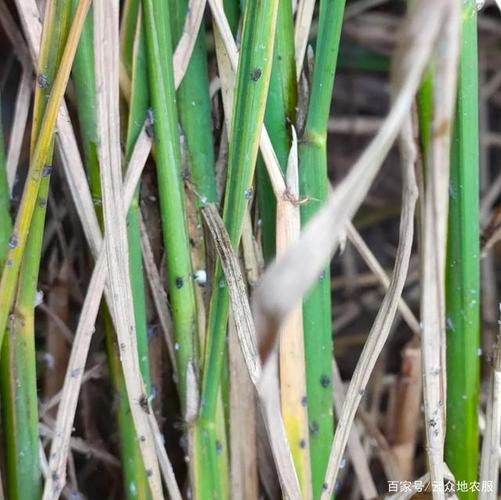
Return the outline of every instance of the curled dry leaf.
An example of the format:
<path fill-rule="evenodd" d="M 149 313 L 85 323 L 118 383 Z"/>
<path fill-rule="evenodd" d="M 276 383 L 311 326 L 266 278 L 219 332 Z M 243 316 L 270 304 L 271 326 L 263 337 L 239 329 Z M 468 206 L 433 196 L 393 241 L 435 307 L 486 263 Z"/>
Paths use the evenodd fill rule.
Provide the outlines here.
<path fill-rule="evenodd" d="M 281 415 L 277 368 L 277 356 L 275 351 L 262 369 L 260 360 L 257 350 L 254 324 L 248 299 L 245 284 L 238 261 L 234 253 L 222 220 L 216 208 L 210 204 L 205 204 L 202 209 L 202 213 L 215 244 L 222 266 L 229 291 L 233 320 L 242 352 L 250 378 L 257 391 L 264 420 L 283 492 L 288 498 L 295 499 L 301 498 L 298 480 L 289 448 Z"/>

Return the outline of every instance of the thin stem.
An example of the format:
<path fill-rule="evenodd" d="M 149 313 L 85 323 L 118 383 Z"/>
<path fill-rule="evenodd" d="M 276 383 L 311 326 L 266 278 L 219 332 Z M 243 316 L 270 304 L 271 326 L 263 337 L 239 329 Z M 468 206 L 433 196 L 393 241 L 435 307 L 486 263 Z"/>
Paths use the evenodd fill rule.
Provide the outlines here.
<path fill-rule="evenodd" d="M 103 227 L 103 216 L 101 204 L 101 193 L 100 170 L 97 153 L 96 95 L 94 71 L 94 53 L 92 17 L 89 15 L 84 27 L 74 64 L 73 73 L 85 162 L 91 191 L 101 227 Z M 149 487 L 138 443 L 128 400 L 122 367 L 120 362 L 116 339 L 116 335 L 107 306 L 103 301 L 101 308 L 112 383 L 118 396 L 117 414 L 120 446 L 123 467 L 124 491 L 125 498 L 149 498 Z M 138 353 L 144 385 L 149 389 L 148 347 L 143 276 L 140 248 L 139 231 L 139 222 L 137 214 L 137 195 L 134 204 L 136 208 L 132 220 L 129 213 L 128 231 L 129 235 L 129 256 L 134 307 Z M 141 85 L 133 84 L 130 98 L 132 118 L 126 146 L 126 163 L 130 156 L 133 145 L 146 114 L 147 100 L 146 81 Z M 139 55 L 137 60 L 142 61 L 144 70 L 144 60 Z M 136 19 L 129 19 L 135 27 Z M 142 117 L 133 116 L 139 113 Z"/>
<path fill-rule="evenodd" d="M 148 397 L 151 393 L 151 382 L 149 360 L 149 348 L 147 324 L 145 288 L 140 237 L 140 220 L 139 189 L 138 187 L 131 203 L 127 218 L 127 229 L 129 256 L 130 279 L 133 299 L 138 354 L 141 373 Z M 128 123 L 125 152 L 126 161 L 129 161 L 133 148 L 144 122 L 149 101 L 146 61 L 146 52 L 144 34 L 140 14 L 136 18 L 127 19 L 135 28 L 135 38 L 128 57 L 132 58 L 131 84 Z M 136 498 L 133 489 L 133 484 L 136 488 L 136 494 L 138 498 L 150 498 L 148 483 L 136 438 L 133 424 L 130 420 L 127 398 L 124 397 L 124 401 L 120 411 L 119 417 L 129 429 L 127 447 L 122 448 L 122 458 L 132 470 L 124 478 L 126 485 L 126 494 L 131 498 Z M 119 359 L 115 343 L 115 360 Z M 121 390 L 125 396 L 125 385 Z M 124 44 L 121 49 L 128 50 Z M 129 453 L 132 447 L 134 454 Z"/>
<path fill-rule="evenodd" d="M 463 8 L 457 106 L 452 146 L 449 209 L 449 218 L 446 289 L 447 325 L 447 421 L 445 458 L 457 481 L 465 481 L 470 484 L 477 480 L 478 454 L 478 425 L 477 410 L 479 399 L 479 286 L 479 165 L 477 20 L 476 1 L 468 0 Z M 459 499 L 476 498 L 476 492 L 458 492 Z"/>
<path fill-rule="evenodd" d="M 243 25 L 242 46 L 236 80 L 236 91 L 234 99 L 231 136 L 229 144 L 228 171 L 223 212 L 223 217 L 232 245 L 236 249 L 239 245 L 245 211 L 253 193 L 252 184 L 270 77 L 278 0 L 266 0 L 256 5 L 249 2 L 246 6 Z M 206 355 L 204 366 L 200 417 L 211 421 L 214 416 L 223 358 L 224 344 L 228 315 L 228 295 L 221 266 L 217 263 L 214 280 L 214 287 L 210 303 Z"/>
<path fill-rule="evenodd" d="M 177 343 L 178 387 L 184 413 L 186 403 L 187 377 L 190 364 L 193 369 L 196 364 L 194 346 L 196 308 L 190 254 L 183 185 L 181 176 L 182 170 L 176 111 L 172 61 L 172 50 L 168 8 L 159 0 L 143 0 L 143 9 L 149 82 L 152 102 L 157 171 L 164 242 L 166 254 L 168 289 L 172 311 L 175 338 Z"/>
<path fill-rule="evenodd" d="M 70 73 L 71 67 L 84 21 L 90 4 L 90 0 L 80 0 L 76 12 L 61 61 L 47 105 L 40 128 L 40 132 L 30 162 L 30 166 L 14 228 L 9 244 L 9 251 L 0 282 L 0 344 L 2 343 L 10 310 L 13 304 L 18 274 L 25 249 L 29 230 L 37 201 L 44 167 L 52 151 L 53 135 L 56 120 Z"/>
<path fill-rule="evenodd" d="M 319 14 L 319 28 L 316 48 L 314 69 L 306 125 L 299 149 L 299 168 L 300 194 L 309 200 L 301 208 L 301 221 L 303 226 L 311 219 L 327 198 L 328 183 L 326 142 L 327 138 L 327 123 L 329 115 L 345 1 L 321 0 Z M 310 446 L 313 498 L 318 498 L 321 492 L 333 434 L 333 400 L 331 384 L 332 378 L 332 345 L 330 269 L 326 268 L 321 275 L 318 282 L 310 291 L 303 303 L 303 318 L 305 346 L 308 414 L 310 433 Z"/>
<path fill-rule="evenodd" d="M 282 171 L 285 174 L 291 142 L 291 126 L 296 122 L 296 113 L 295 109 L 297 101 L 296 74 L 294 55 L 294 26 L 292 14 L 292 5 L 287 2 L 279 2 L 273 61 L 268 98 L 265 115 L 265 124 Z M 276 219 L 276 201 L 263 159 L 259 157 L 257 168 L 258 197 L 262 236 L 263 252 L 264 258 L 268 263 L 275 255 Z"/>
<path fill-rule="evenodd" d="M 233 247 L 237 250 L 240 239 L 245 211 L 253 193 L 252 184 L 270 77 L 278 4 L 278 0 L 267 0 L 255 4 L 249 1 L 245 8 L 243 23 L 241 51 L 236 79 L 236 89 L 233 108 L 231 132 L 229 143 L 228 170 L 223 212 L 223 218 Z M 198 448 L 203 451 L 204 464 L 217 474 L 217 452 L 219 448 L 214 440 L 214 424 L 224 356 L 229 303 L 228 295 L 221 266 L 218 261 L 215 272 L 213 290 L 209 307 L 208 328 L 206 338 L 205 359 L 203 368 L 201 404 L 197 427 L 199 443 Z M 216 490 L 208 494 L 219 496 L 221 491 Z"/>
<path fill-rule="evenodd" d="M 139 359 L 142 375 L 149 394 L 150 392 L 150 378 L 148 356 L 148 342 L 146 308 L 145 286 L 140 239 L 140 226 L 139 187 L 130 206 L 127 221 L 129 248 L 129 264 L 131 272 L 131 284 L 133 296 L 136 331 Z M 125 158 L 128 163 L 144 122 L 148 107 L 149 99 L 146 60 L 146 52 L 144 32 L 140 15 L 135 23 L 136 33 L 134 44 L 131 48 L 132 52 L 131 96 L 129 106 L 128 126 L 126 135 Z"/>
<path fill-rule="evenodd" d="M 301 305 L 299 306 L 283 328 L 280 340 L 280 384 L 281 406 L 285 429 L 304 499 L 311 498 L 311 481 L 307 411 L 305 405 L 306 398 L 305 363 Z M 278 11 L 273 64 L 265 117 L 265 123 L 282 171 L 285 177 L 291 144 L 291 128 L 296 119 L 297 96 L 293 15 L 291 2 L 281 0 Z M 291 222 L 297 207 L 282 206 L 281 218 L 277 220 L 277 202 L 263 160 L 259 158 L 257 168 L 258 195 L 264 257 L 268 261 L 275 257 L 276 248 L 281 247 L 282 254 L 297 235 L 292 233 Z M 297 149 L 296 160 L 290 168 L 295 170 L 294 180 L 297 185 Z M 296 185 L 287 185 L 288 189 L 297 196 Z"/>
<path fill-rule="evenodd" d="M 6 436 L 7 490 L 10 499 L 38 499 L 40 495 L 41 477 L 39 462 L 38 406 L 36 372 L 35 339 L 35 314 L 34 307 L 38 281 L 51 167 L 45 167 L 40 182 L 37 204 L 34 208 L 28 237 L 20 271 L 13 316 L 3 345 L 2 366 L 3 375 L 2 404 L 7 429 Z M 31 142 L 32 155 L 41 130 L 41 124 L 66 43 L 70 21 L 71 5 L 62 0 L 51 0 L 46 5 L 38 70 L 39 78 L 35 96 Z M 46 159 L 48 164 L 52 164 L 52 144 Z"/>
<path fill-rule="evenodd" d="M 216 202 L 216 187 L 214 171 L 214 151 L 212 139 L 212 123 L 206 48 L 205 47 L 205 29 L 202 23 L 186 73 L 177 91 L 177 107 L 187 152 L 187 162 L 191 179 L 200 198 L 200 202 Z M 188 11 L 188 0 L 176 0 L 171 3 L 172 26 L 174 42 L 177 43 L 182 33 L 185 18 Z"/>
<path fill-rule="evenodd" d="M 166 255 L 168 290 L 171 305 L 174 335 L 178 347 L 176 351 L 178 382 L 178 390 L 181 402 L 183 418 L 187 418 L 188 400 L 196 396 L 197 389 L 192 378 L 190 386 L 187 382 L 189 375 L 195 373 L 197 364 L 196 355 L 197 315 L 187 218 L 182 177 L 182 166 L 178 131 L 172 60 L 172 37 L 169 11 L 162 0 L 142 0 L 143 8 L 150 90 L 153 112 L 154 136 L 158 184 L 164 244 Z M 190 449 L 193 443 L 193 457 L 191 465 L 191 471 L 193 494 L 195 498 L 212 498 L 213 482 L 217 480 L 217 474 L 210 474 L 214 469 L 200 450 L 204 448 L 195 430 L 195 435 L 189 434 Z M 216 498 L 224 498 L 219 494 Z"/>

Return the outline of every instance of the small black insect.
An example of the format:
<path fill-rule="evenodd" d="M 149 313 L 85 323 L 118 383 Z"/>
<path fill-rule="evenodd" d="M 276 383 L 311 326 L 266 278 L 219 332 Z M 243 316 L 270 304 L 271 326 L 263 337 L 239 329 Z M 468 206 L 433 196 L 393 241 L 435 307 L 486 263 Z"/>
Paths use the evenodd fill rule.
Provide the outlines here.
<path fill-rule="evenodd" d="M 331 378 L 326 375 L 324 375 L 326 374 L 322 375 L 320 379 L 320 383 L 323 388 L 327 388 L 330 384 L 331 380 L 329 379 Z"/>
<path fill-rule="evenodd" d="M 50 175 L 51 175 L 53 169 L 52 165 L 45 165 L 42 170 L 42 177 L 47 177 Z"/>
<path fill-rule="evenodd" d="M 145 413 L 149 414 L 150 413 L 147 396 L 144 394 L 142 394 L 139 400 L 139 404 Z"/>
<path fill-rule="evenodd" d="M 9 240 L 8 245 L 10 249 L 14 249 L 16 248 L 18 244 L 18 240 L 16 235 L 14 233 Z"/>
<path fill-rule="evenodd" d="M 312 421 L 309 425 L 309 431 L 311 435 L 315 435 L 318 434 L 320 429 L 319 426 L 318 422 L 314 421 Z"/>
<path fill-rule="evenodd" d="M 261 76 L 262 72 L 260 68 L 256 68 L 252 70 L 251 75 L 251 80 L 255 82 L 258 81 Z"/>
<path fill-rule="evenodd" d="M 45 89 L 49 86 L 49 82 L 47 76 L 43 73 L 39 75 L 37 79 L 38 86 L 43 89 Z"/>
<path fill-rule="evenodd" d="M 181 289 L 183 286 L 184 282 L 182 277 L 177 277 L 175 282 L 176 286 L 177 289 Z"/>
<path fill-rule="evenodd" d="M 221 443 L 219 442 L 221 441 L 216 441 L 216 452 L 219 456 L 222 452 L 223 448 Z"/>

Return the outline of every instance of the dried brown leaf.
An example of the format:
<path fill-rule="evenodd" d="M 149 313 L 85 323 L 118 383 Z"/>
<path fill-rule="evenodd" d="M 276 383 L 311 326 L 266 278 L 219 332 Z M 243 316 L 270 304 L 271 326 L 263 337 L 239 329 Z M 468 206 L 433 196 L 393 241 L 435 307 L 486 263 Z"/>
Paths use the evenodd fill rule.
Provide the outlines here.
<path fill-rule="evenodd" d="M 215 244 L 225 276 L 229 291 L 231 308 L 240 346 L 251 381 L 256 388 L 268 435 L 283 492 L 288 498 L 295 499 L 301 498 L 299 484 L 285 433 L 283 421 L 281 415 L 279 394 L 276 350 L 272 354 L 262 370 L 260 360 L 257 350 L 254 324 L 247 295 L 246 287 L 237 258 L 234 253 L 223 222 L 216 208 L 210 204 L 206 204 L 202 209 L 202 213 Z"/>

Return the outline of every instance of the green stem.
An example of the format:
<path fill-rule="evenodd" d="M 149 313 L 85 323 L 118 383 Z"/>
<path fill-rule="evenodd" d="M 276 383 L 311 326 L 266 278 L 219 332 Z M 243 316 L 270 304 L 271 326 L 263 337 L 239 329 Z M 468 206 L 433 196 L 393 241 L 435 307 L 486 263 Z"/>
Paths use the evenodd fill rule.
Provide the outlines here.
<path fill-rule="evenodd" d="M 215 203 L 217 198 L 214 165 L 214 151 L 212 137 L 212 119 L 206 49 L 205 44 L 205 28 L 202 24 L 184 77 L 177 91 L 177 109 L 184 139 L 187 166 L 189 169 L 190 179 L 197 193 L 196 202 L 198 207 L 207 202 Z M 195 466 L 203 475 L 194 489 L 195 497 L 204 495 L 199 491 L 218 490 L 220 498 L 227 498 L 229 493 L 229 475 L 223 411 L 218 411 L 214 427 L 211 427 L 207 441 L 218 448 L 218 459 L 214 464 L 219 470 L 209 479 L 209 471 L 214 469 Z M 188 0 L 172 0 L 171 5 L 171 14 L 173 45 L 177 44 L 181 36 L 188 9 Z M 194 257 L 193 263 L 197 262 L 202 263 L 205 259 L 205 246 L 203 240 L 203 233 L 193 227 L 192 234 L 194 245 L 193 251 Z M 195 454 L 195 462 L 202 464 L 200 449 Z M 218 487 L 200 485 L 209 481 L 217 482 Z M 201 218 L 198 212 L 195 216 L 201 228 Z M 200 442 L 198 438 L 200 434 L 195 433 L 195 444 Z M 212 460 L 209 455 L 206 460 Z M 194 472 L 195 478 L 198 472 Z"/>
<path fill-rule="evenodd" d="M 299 149 L 299 172 L 300 194 L 309 200 L 301 208 L 301 221 L 303 226 L 311 219 L 327 198 L 328 186 L 326 141 L 327 137 L 327 123 L 329 115 L 345 1 L 341 0 L 321 0 L 319 11 L 319 25 L 314 68 L 306 125 Z M 304 300 L 303 315 L 305 346 L 308 412 L 310 432 L 310 446 L 313 498 L 320 497 L 333 434 L 332 362 L 331 296 L 330 277 L 330 269 L 326 268 L 315 285 Z"/>
<path fill-rule="evenodd" d="M 283 174 L 285 175 L 291 144 L 291 127 L 296 121 L 297 88 L 296 79 L 293 12 L 291 2 L 286 0 L 279 2 L 273 64 L 265 116 L 265 123 Z M 298 373 L 304 372 L 304 350 L 293 352 L 284 346 L 289 343 L 290 335 L 287 340 L 282 339 L 280 348 L 281 392 L 282 414 L 292 456 L 304 498 L 311 496 L 310 465 L 308 441 L 303 439 L 308 435 L 307 414 L 301 402 L 305 395 L 305 381 L 298 385 L 289 370 L 289 366 Z M 268 263 L 276 256 L 276 200 L 263 159 L 259 158 L 257 166 L 257 176 L 259 211 L 261 223 L 263 254 Z M 303 363 L 301 369 L 297 365 L 297 359 L 301 359 Z M 284 330 L 283 335 L 291 333 Z M 297 347 L 296 342 L 291 343 Z"/>
<path fill-rule="evenodd" d="M 294 28 L 292 8 L 290 2 L 282 1 L 279 4 L 272 69 L 265 115 L 265 124 L 284 176 L 291 144 L 291 126 L 296 122 L 296 113 L 295 109 L 297 101 L 296 74 L 294 55 Z M 276 201 L 263 160 L 259 157 L 257 167 L 257 190 L 261 223 L 263 254 L 266 261 L 271 261 L 275 255 L 276 223 Z"/>
<path fill-rule="evenodd" d="M 141 372 L 147 392 L 151 393 L 151 381 L 149 363 L 145 287 L 141 248 L 140 243 L 140 220 L 139 187 L 130 206 L 127 218 L 127 228 L 129 248 L 129 258 L 130 276 L 134 310 L 138 353 Z M 128 57 L 132 60 L 131 74 L 131 91 L 125 152 L 126 161 L 130 159 L 135 144 L 143 125 L 149 101 L 147 74 L 145 41 L 142 25 L 138 16 L 126 20 L 135 27 L 136 35 L 130 48 L 126 45 L 122 45 L 123 52 L 131 53 Z M 149 488 L 130 412 L 123 375 L 120 370 L 121 378 L 120 396 L 123 401 L 119 413 L 119 420 L 124 428 L 129 429 L 133 432 L 127 434 L 128 439 L 122 442 L 122 459 L 126 467 L 125 486 L 128 498 L 150 498 Z M 133 0 L 131 4 L 136 3 L 138 11 L 140 7 L 140 0 Z M 120 359 L 115 345 L 115 362 Z M 134 455 L 129 451 L 134 449 Z"/>
<path fill-rule="evenodd" d="M 11 232 L 11 227 L 9 186 L 7 181 L 5 155 L 4 140 L 2 125 L 0 119 L 0 220 L 6 221 L 0 225 L 0 271 L 2 270 L 7 252 L 8 242 Z M 6 451 L 5 454 L 6 473 L 7 479 L 15 476 L 16 465 L 15 454 L 7 452 L 12 446 L 12 441 L 8 443 L 8 435 L 18 435 L 20 441 L 28 442 L 28 438 L 15 432 L 15 412 L 10 400 L 8 402 L 6 397 L 2 402 L 5 440 L 3 444 Z M 9 388 L 9 383 L 16 379 L 10 377 L 11 369 L 9 363 L 5 362 L 6 354 L 4 351 L 0 368 L 0 377 L 2 394 L 7 394 L 11 391 L 14 392 L 16 388 Z M 18 483 L 14 478 L 13 482 L 9 480 L 7 485 L 9 493 L 17 494 L 14 490 Z M 18 366 L 24 366 L 14 361 L 14 368 Z M 1 116 L 1 105 L 0 107 L 0 118 Z M 5 347 L 8 342 L 4 342 Z"/>
<path fill-rule="evenodd" d="M 129 261 L 134 308 L 137 342 L 140 367 L 144 382 L 148 392 L 150 392 L 150 375 L 148 357 L 148 340 L 145 286 L 140 239 L 140 222 L 139 189 L 138 187 L 129 209 L 127 222 L 129 249 Z M 127 162 L 129 161 L 138 137 L 143 126 L 147 112 L 149 100 L 146 59 L 145 39 L 142 24 L 137 16 L 135 23 L 136 31 L 135 43 L 130 48 L 132 56 L 131 93 L 129 108 L 128 125 L 126 137 L 125 156 Z M 139 0 L 133 0 L 137 3 L 139 9 Z M 122 49 L 127 50 L 126 45 Z"/>
<path fill-rule="evenodd" d="M 3 336 L 7 327 L 8 318 L 15 299 L 17 280 L 27 242 L 30 227 L 38 200 L 38 196 L 43 179 L 47 176 L 46 163 L 52 156 L 54 130 L 58 113 L 67 84 L 82 27 L 90 4 L 90 0 L 80 0 L 67 39 L 57 74 L 52 85 L 52 90 L 50 94 L 37 137 L 36 144 L 33 148 L 28 173 L 14 227 L 14 232 L 10 243 L 6 262 L 0 282 L 0 345 L 3 340 Z M 43 75 L 39 75 L 38 83 L 45 87 L 49 82 Z"/>
<path fill-rule="evenodd" d="M 228 20 L 229 25 L 233 35 L 236 39 L 240 19 L 241 15 L 241 3 L 237 0 L 223 0 L 223 6 L 225 14 Z"/>
<path fill-rule="evenodd" d="M 40 497 L 41 479 L 39 460 L 38 407 L 36 372 L 35 339 L 35 318 L 34 305 L 36 297 L 50 178 L 50 169 L 46 167 L 40 183 L 37 203 L 34 209 L 29 232 L 21 266 L 14 308 L 15 313 L 11 321 L 3 344 L 2 369 L 2 404 L 7 431 L 6 436 L 7 490 L 9 498 L 24 500 L 36 499 Z M 68 3 L 62 0 L 53 0 L 47 3 L 46 8 L 39 60 L 38 74 L 43 76 L 46 85 L 38 85 L 35 95 L 31 144 L 32 155 L 40 132 L 40 127 L 46 108 L 46 104 L 61 60 L 69 29 L 71 9 Z M 52 147 L 47 159 L 48 164 L 52 160 Z"/>
<path fill-rule="evenodd" d="M 33 307 L 38 279 L 39 263 L 35 257 L 40 257 L 42 238 L 33 233 L 28 240 L 25 256 L 21 270 L 15 308 L 15 319 L 11 322 L 4 338 L 2 349 L 1 376 L 2 407 L 4 423 L 6 470 L 6 488 L 9 499 L 16 500 L 37 500 L 41 495 L 41 473 L 39 463 L 38 402 L 37 393 L 34 315 Z M 43 228 L 43 215 L 37 208 L 32 221 L 32 229 Z"/>
<path fill-rule="evenodd" d="M 73 74 L 85 162 L 89 179 L 89 183 L 101 226 L 103 222 L 101 204 L 100 168 L 97 155 L 96 94 L 95 85 L 92 13 L 90 13 L 83 30 L 75 60 Z M 148 482 L 144 468 L 129 404 L 112 321 L 104 301 L 101 306 L 111 379 L 118 397 L 117 414 L 123 470 L 124 494 L 127 499 L 145 499 L 150 498 Z M 148 346 L 144 287 L 139 232 L 138 204 L 136 195 L 129 212 L 128 220 L 130 277 L 133 296 L 138 354 L 140 362 L 141 373 L 146 387 L 149 387 L 149 379 Z M 125 159 L 129 159 L 134 145 L 146 115 L 148 97 L 144 72 L 133 70 L 129 127 L 127 135 Z M 133 68 L 138 67 L 144 69 L 144 56 L 138 53 Z M 137 17 L 127 20 L 135 26 Z M 130 47 L 124 49 L 133 51 L 133 39 Z M 138 50 L 145 47 L 138 43 Z"/>
<path fill-rule="evenodd" d="M 182 178 L 182 165 L 177 122 L 177 114 L 172 62 L 172 38 L 170 18 L 170 11 L 163 0 L 142 0 L 145 29 L 149 80 L 154 122 L 154 138 L 160 206 L 164 243 L 166 254 L 168 290 L 171 305 L 174 335 L 177 345 L 176 356 L 179 394 L 184 418 L 187 407 L 188 391 L 187 377 L 190 370 L 195 370 L 197 366 L 196 351 L 197 333 L 195 293 L 193 279 L 189 236 Z M 213 492 L 217 491 L 216 498 L 225 498 L 222 489 L 213 487 L 214 482 L 218 482 L 217 468 L 213 467 L 215 463 L 204 451 L 208 449 L 204 444 L 208 437 L 196 429 L 190 439 L 193 449 L 191 468 L 192 485 L 194 498 L 214 498 Z M 210 439 L 213 445 L 213 456 L 216 452 L 215 441 Z M 215 429 L 212 425 L 210 437 L 215 436 Z M 190 390 L 196 390 L 191 383 Z"/>
<path fill-rule="evenodd" d="M 477 19 L 476 1 L 467 0 L 463 8 L 457 107 L 452 145 L 446 285 L 447 331 L 447 422 L 445 455 L 446 461 L 457 481 L 465 481 L 470 484 L 477 480 L 478 452 L 478 422 L 477 413 L 479 398 L 479 270 L 479 165 Z M 460 499 L 477 499 L 477 493 L 469 491 L 457 493 Z"/>
<path fill-rule="evenodd" d="M 245 211 L 252 194 L 252 185 L 260 135 L 263 120 L 271 70 L 278 0 L 265 0 L 256 4 L 248 2 L 245 8 L 243 23 L 241 51 L 237 73 L 228 161 L 228 170 L 223 212 L 223 219 L 227 229 L 231 243 L 236 251 L 239 244 Z M 204 462 L 213 472 L 207 474 L 214 476 L 217 472 L 217 447 L 214 441 L 214 424 L 224 356 L 229 304 L 228 294 L 221 265 L 217 262 L 215 272 L 213 289 L 209 309 L 209 314 L 202 382 L 202 397 L 197 429 L 200 433 L 200 447 L 203 451 Z M 211 492 L 200 491 L 200 497 L 222 497 L 217 484 Z"/>
<path fill-rule="evenodd" d="M 209 83 L 206 51 L 205 46 L 205 29 L 202 23 L 186 73 L 177 91 L 177 109 L 185 140 L 191 179 L 200 198 L 201 202 L 209 202 L 214 203 L 216 199 L 216 185 L 214 171 L 214 151 L 212 139 L 212 116 L 209 92 Z M 171 4 L 173 43 L 177 44 L 181 35 L 188 8 L 188 0 L 174 0 Z"/>
<path fill-rule="evenodd" d="M 223 219 L 232 245 L 237 250 L 240 239 L 245 211 L 253 193 L 252 188 L 254 172 L 270 77 L 278 0 L 266 0 L 255 5 L 249 2 L 245 9 L 240 57 L 236 80 L 236 90 L 233 109 L 231 136 L 229 146 L 227 188 L 225 192 Z M 228 315 L 229 299 L 221 266 L 218 262 L 215 269 L 214 287 L 210 303 L 206 352 L 203 375 L 200 418 L 211 422 L 214 417 L 222 364 L 224 357 L 224 345 Z"/>
<path fill-rule="evenodd" d="M 148 73 L 154 120 L 154 137 L 161 215 L 167 267 L 168 289 L 172 311 L 174 333 L 178 348 L 176 352 L 179 393 L 184 413 L 186 406 L 187 374 L 190 365 L 196 366 L 194 343 L 196 331 L 196 307 L 190 253 L 190 248 L 182 179 L 182 169 L 176 111 L 172 61 L 172 51 L 169 14 L 169 10 L 162 0 L 143 0 L 143 19 L 146 36 L 146 46 Z"/>

